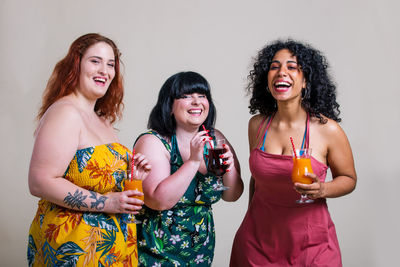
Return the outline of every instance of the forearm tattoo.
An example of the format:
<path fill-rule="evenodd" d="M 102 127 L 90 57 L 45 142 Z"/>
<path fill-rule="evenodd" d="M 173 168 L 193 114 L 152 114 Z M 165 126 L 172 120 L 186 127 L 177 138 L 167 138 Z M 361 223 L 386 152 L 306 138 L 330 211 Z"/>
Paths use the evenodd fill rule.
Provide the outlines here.
<path fill-rule="evenodd" d="M 98 197 L 97 199 L 98 194 L 92 191 L 89 191 L 91 195 L 90 198 L 96 200 L 91 202 L 91 208 L 94 208 L 99 211 L 104 209 L 105 205 L 105 201 L 109 198 L 108 197 L 100 195 L 99 199 Z"/>
<path fill-rule="evenodd" d="M 68 194 L 64 199 L 64 202 L 72 208 L 77 207 L 79 210 L 81 207 L 88 208 L 87 204 L 83 201 L 88 197 L 84 195 L 83 196 L 83 191 L 79 191 L 79 189 L 77 189 L 73 196 L 69 191 Z"/>

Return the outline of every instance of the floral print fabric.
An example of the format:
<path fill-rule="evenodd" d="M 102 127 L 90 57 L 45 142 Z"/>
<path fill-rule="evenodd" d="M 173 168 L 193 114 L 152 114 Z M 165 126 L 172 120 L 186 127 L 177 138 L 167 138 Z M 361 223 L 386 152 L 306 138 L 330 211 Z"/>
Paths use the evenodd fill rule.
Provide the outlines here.
<path fill-rule="evenodd" d="M 127 224 L 128 218 L 126 214 L 109 214 L 97 212 L 83 212 L 65 208 L 41 199 L 38 205 L 38 210 L 30 228 L 28 242 L 28 260 L 29 266 L 137 266 L 137 255 L 136 226 L 132 223 Z M 64 178 L 85 189 L 103 194 L 123 190 L 123 173 L 127 168 L 127 155 L 131 153 L 126 147 L 117 143 L 112 143 L 78 150 L 65 173 Z M 95 193 L 91 196 L 95 198 Z M 74 195 L 75 198 L 80 196 Z"/>
<path fill-rule="evenodd" d="M 221 191 L 216 191 L 212 188 L 216 186 L 216 177 L 208 173 L 205 175 L 197 172 L 187 190 L 176 205 L 171 210 L 157 211 L 144 206 L 144 212 L 139 218 L 143 223 L 137 225 L 138 233 L 139 266 L 210 266 L 213 260 L 215 243 L 215 231 L 211 204 L 216 203 L 221 197 Z M 166 148 L 170 153 L 171 174 L 178 170 L 183 163 L 175 136 L 171 138 L 171 145 L 153 130 L 143 134 L 154 134 L 162 141 Z"/>

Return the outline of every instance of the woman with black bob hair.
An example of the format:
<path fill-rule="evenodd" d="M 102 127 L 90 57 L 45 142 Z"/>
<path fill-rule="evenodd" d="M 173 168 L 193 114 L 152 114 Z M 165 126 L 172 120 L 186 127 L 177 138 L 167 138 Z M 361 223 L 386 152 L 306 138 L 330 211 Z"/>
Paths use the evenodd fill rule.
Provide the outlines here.
<path fill-rule="evenodd" d="M 279 40 L 266 46 L 260 51 L 249 76 L 248 91 L 251 95 L 250 104 L 250 113 L 255 115 L 249 120 L 248 131 L 250 154 L 249 165 L 251 173 L 248 210 L 243 221 L 236 234 L 232 249 L 230 267 L 263 266 L 342 266 L 341 255 L 334 226 L 327 207 L 326 198 L 334 198 L 348 194 L 354 190 L 357 178 L 350 144 L 344 132 L 339 125 L 339 105 L 336 101 L 336 88 L 328 74 L 328 64 L 322 53 L 308 45 L 292 40 L 283 41 Z M 305 172 L 304 183 L 292 183 L 293 147 L 312 150 L 311 161 L 312 171 Z M 328 168 L 332 169 L 332 181 L 325 181 Z M 299 194 L 303 195 L 301 204 L 298 200 Z"/>
<path fill-rule="evenodd" d="M 207 118 L 203 124 L 206 129 L 213 129 L 216 121 L 216 109 L 211 97 L 210 87 L 209 84 L 205 78 L 197 73 L 193 72 L 181 72 L 169 77 L 160 90 L 157 103 L 151 112 L 148 123 L 148 128 L 157 131 L 160 135 L 165 136 L 170 138 L 175 132 L 176 126 L 176 122 L 174 117 L 172 114 L 172 106 L 175 99 L 180 99 L 187 95 L 194 93 L 197 93 L 205 95 L 209 103 L 209 109 Z"/>
<path fill-rule="evenodd" d="M 227 139 L 220 131 L 214 128 L 216 112 L 212 99 L 209 85 L 205 78 L 196 72 L 181 72 L 169 77 L 160 90 L 157 102 L 150 115 L 148 125 L 149 131 L 139 136 L 134 146 L 135 151 L 146 155 L 149 162 L 153 166 L 152 170 L 143 182 L 143 189 L 145 197 L 145 202 L 142 215 L 138 217 L 143 223 L 138 225 L 138 239 L 139 261 L 141 266 L 186 266 L 191 265 L 210 266 L 214 257 L 215 237 L 213 216 L 211 205 L 215 203 L 221 198 L 227 201 L 236 201 L 241 195 L 243 191 L 243 183 L 241 179 L 239 162 L 231 145 L 226 141 L 225 151 L 222 157 L 227 168 L 227 172 L 223 176 L 223 184 L 229 188 L 224 191 L 219 191 L 218 183 L 216 177 L 207 170 L 203 155 L 205 143 L 217 138 Z"/>

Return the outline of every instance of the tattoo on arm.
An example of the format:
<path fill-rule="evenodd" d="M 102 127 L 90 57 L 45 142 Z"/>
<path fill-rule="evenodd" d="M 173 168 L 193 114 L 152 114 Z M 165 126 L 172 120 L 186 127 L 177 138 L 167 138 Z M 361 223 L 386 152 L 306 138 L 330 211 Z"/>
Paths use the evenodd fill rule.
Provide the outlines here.
<path fill-rule="evenodd" d="M 88 208 L 87 204 L 83 201 L 88 197 L 84 195 L 83 196 L 83 191 L 79 191 L 79 189 L 78 188 L 72 196 L 71 192 L 68 192 L 68 195 L 64 198 L 64 202 L 72 208 L 77 207 L 79 210 L 81 207 Z"/>
<path fill-rule="evenodd" d="M 99 199 L 98 197 L 97 199 L 98 194 L 92 191 L 89 191 L 91 195 L 90 198 L 96 200 L 91 202 L 91 208 L 95 208 L 97 210 L 103 210 L 105 206 L 105 202 L 108 198 L 108 197 L 100 195 Z"/>

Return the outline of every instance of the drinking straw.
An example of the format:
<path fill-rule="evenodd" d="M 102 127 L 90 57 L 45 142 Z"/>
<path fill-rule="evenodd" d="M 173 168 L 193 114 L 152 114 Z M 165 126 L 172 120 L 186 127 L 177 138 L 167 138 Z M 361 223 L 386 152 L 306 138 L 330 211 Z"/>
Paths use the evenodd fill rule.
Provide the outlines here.
<path fill-rule="evenodd" d="M 134 173 L 134 161 L 135 149 L 133 149 L 131 163 L 131 175 L 130 180 L 132 181 Z"/>
<path fill-rule="evenodd" d="M 298 158 L 294 144 L 293 138 L 290 136 L 290 138 L 293 150 L 295 157 L 296 158 Z"/>
<path fill-rule="evenodd" d="M 202 125 L 203 130 L 206 131 L 206 135 L 212 139 L 210 135 L 208 133 L 204 125 Z M 208 142 L 210 145 L 211 149 L 214 149 L 214 147 L 210 140 L 208 140 Z"/>
<path fill-rule="evenodd" d="M 126 155 L 127 167 L 127 178 L 130 178 L 128 176 L 128 172 L 130 161 L 129 157 L 131 156 L 129 155 L 128 151 L 126 151 Z"/>

